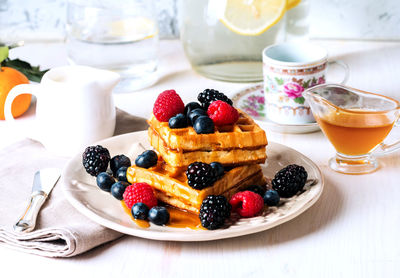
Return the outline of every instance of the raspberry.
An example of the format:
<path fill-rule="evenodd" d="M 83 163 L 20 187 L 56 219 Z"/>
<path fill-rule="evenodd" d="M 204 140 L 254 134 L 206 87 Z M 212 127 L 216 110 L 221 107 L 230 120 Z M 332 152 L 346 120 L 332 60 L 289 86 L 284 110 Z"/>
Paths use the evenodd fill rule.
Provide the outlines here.
<path fill-rule="evenodd" d="M 157 120 L 164 122 L 168 122 L 170 118 L 180 113 L 184 113 L 184 104 L 182 100 L 175 90 L 167 90 L 158 95 L 153 107 L 153 113 Z"/>
<path fill-rule="evenodd" d="M 123 199 L 126 205 L 129 209 L 131 209 L 133 205 L 140 202 L 145 204 L 150 209 L 154 206 L 158 205 L 157 204 L 157 200 L 150 185 L 146 183 L 132 183 L 134 184 L 128 186 L 125 190 L 124 194 L 123 195 Z"/>
<path fill-rule="evenodd" d="M 252 217 L 256 215 L 262 210 L 264 206 L 264 202 L 262 197 L 258 194 L 251 191 L 242 191 L 244 192 L 239 192 L 233 195 L 229 202 L 232 206 L 232 210 L 238 212 L 241 217 Z"/>
<path fill-rule="evenodd" d="M 218 126 L 233 124 L 237 121 L 239 117 L 239 113 L 238 112 L 234 107 L 223 101 L 219 100 L 212 102 L 208 108 L 207 112 L 208 116 L 212 119 L 215 125 Z"/>

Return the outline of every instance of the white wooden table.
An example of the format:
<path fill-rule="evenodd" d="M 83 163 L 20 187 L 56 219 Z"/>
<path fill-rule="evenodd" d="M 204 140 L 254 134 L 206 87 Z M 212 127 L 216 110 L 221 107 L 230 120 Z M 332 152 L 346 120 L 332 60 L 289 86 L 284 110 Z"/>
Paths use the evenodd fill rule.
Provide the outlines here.
<path fill-rule="evenodd" d="M 0 277 L 219 277 L 400 277 L 400 153 L 395 153 L 379 160 L 383 168 L 372 174 L 353 176 L 335 173 L 327 167 L 327 161 L 335 152 L 321 132 L 300 135 L 272 133 L 267 130 L 267 139 L 287 145 L 305 154 L 320 166 L 325 178 L 326 186 L 320 200 L 306 212 L 289 222 L 267 231 L 243 237 L 208 242 L 188 243 L 154 241 L 127 236 L 76 257 L 65 259 L 51 259 L 23 253 L 0 247 Z M 329 51 L 332 58 L 344 60 L 350 67 L 351 72 L 348 86 L 388 95 L 400 100 L 400 43 L 390 42 L 320 41 Z M 117 106 L 134 115 L 146 117 L 150 114 L 155 97 L 164 89 L 176 89 L 186 103 L 195 98 L 199 92 L 205 88 L 219 89 L 229 95 L 249 85 L 213 81 L 200 76 L 191 70 L 178 41 L 161 41 L 160 81 L 154 86 L 138 92 L 114 95 Z M 63 44 L 38 44 L 23 47 L 12 52 L 12 56 L 22 58 L 45 67 L 50 67 L 67 64 Z M 29 113 L 20 120 L 17 126 L 11 127 L 0 121 L 0 148 L 24 138 L 18 131 L 32 120 L 34 112 L 31 108 Z M 331 81 L 340 80 L 340 72 L 332 70 Z M 395 130 L 392 137 L 400 138 L 400 130 Z"/>

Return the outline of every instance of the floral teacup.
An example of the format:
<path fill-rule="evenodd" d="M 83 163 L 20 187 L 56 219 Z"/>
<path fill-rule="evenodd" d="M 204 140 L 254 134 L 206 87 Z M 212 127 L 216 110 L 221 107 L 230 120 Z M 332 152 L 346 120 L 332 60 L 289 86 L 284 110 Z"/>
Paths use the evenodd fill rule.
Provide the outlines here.
<path fill-rule="evenodd" d="M 346 64 L 340 61 L 332 61 L 328 62 L 328 54 L 325 49 L 314 44 L 308 43 L 284 43 L 270 46 L 263 50 L 263 70 L 266 114 L 269 119 L 280 124 L 303 124 L 315 122 L 310 107 L 302 94 L 305 89 L 321 84 L 324 84 L 326 80 L 326 71 L 328 64 L 336 63 L 344 68 L 345 74 L 342 84 L 345 83 L 348 77 L 348 68 Z"/>

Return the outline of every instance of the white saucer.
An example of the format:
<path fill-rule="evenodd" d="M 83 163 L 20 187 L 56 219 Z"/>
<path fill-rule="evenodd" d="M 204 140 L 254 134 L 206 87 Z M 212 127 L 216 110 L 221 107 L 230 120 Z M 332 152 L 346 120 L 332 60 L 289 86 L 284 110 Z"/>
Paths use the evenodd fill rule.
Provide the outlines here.
<path fill-rule="evenodd" d="M 313 123 L 301 124 L 298 125 L 294 124 L 280 124 L 272 121 L 267 118 L 265 113 L 264 106 L 264 96 L 263 85 L 264 84 L 260 83 L 253 86 L 240 91 L 233 96 L 232 99 L 234 106 L 242 110 L 251 116 L 256 122 L 262 128 L 268 131 L 283 133 L 309 133 L 314 132 L 320 130 L 320 129 L 317 123 Z"/>
<path fill-rule="evenodd" d="M 231 220 L 231 225 L 221 229 L 211 231 L 205 230 L 194 230 L 187 228 L 177 228 L 165 226 L 159 226 L 151 224 L 149 228 L 142 228 L 136 225 L 124 211 L 120 202 L 107 192 L 101 190 L 97 187 L 95 178 L 87 174 L 82 164 L 82 154 L 78 153 L 69 161 L 63 172 L 61 182 L 66 199 L 79 211 L 90 219 L 102 225 L 125 234 L 156 240 L 185 241 L 204 241 L 235 237 L 254 233 L 266 230 L 288 221 L 301 214 L 315 203 L 323 192 L 324 182 L 321 172 L 317 165 L 304 155 L 286 146 L 273 142 L 269 142 L 267 150 L 268 159 L 266 164 L 262 165 L 264 176 L 273 177 L 276 172 L 289 164 L 296 164 L 304 166 L 310 179 L 315 179 L 315 184 L 306 188 L 304 192 L 289 199 L 285 199 L 283 204 L 278 207 L 271 207 L 265 210 L 261 216 L 240 219 L 236 221 Z M 110 138 L 97 143 L 109 149 L 111 156 L 123 154 L 130 155 L 133 144 L 140 143 L 145 149 L 150 149 L 147 136 L 147 131 L 141 131 Z"/>

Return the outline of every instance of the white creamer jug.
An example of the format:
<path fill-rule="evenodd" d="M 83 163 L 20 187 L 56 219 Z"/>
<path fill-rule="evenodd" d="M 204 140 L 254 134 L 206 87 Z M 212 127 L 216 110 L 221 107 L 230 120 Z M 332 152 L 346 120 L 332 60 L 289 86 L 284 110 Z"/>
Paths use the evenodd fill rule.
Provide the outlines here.
<path fill-rule="evenodd" d="M 116 115 L 112 94 L 112 90 L 120 80 L 120 76 L 114 72 L 83 66 L 64 66 L 51 69 L 43 77 L 40 84 L 25 84 L 14 87 L 8 95 L 5 104 L 5 117 L 7 121 L 14 121 L 11 111 L 11 104 L 18 95 L 25 94 L 32 94 L 37 97 L 36 116 L 35 124 L 30 131 L 27 131 L 27 136 L 42 143 L 52 153 L 64 156 L 71 156 L 90 144 L 113 135 L 115 127 Z"/>

